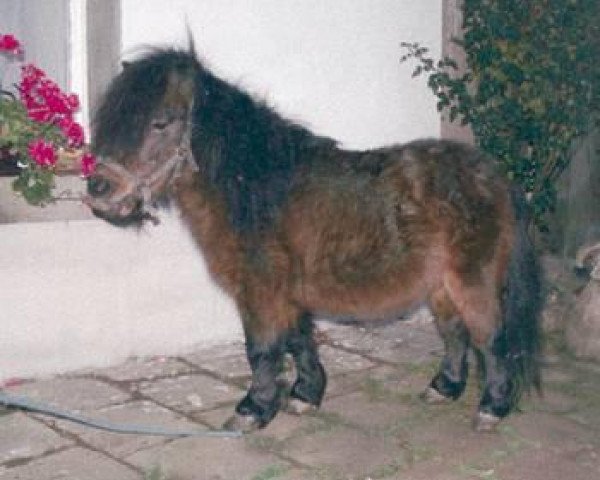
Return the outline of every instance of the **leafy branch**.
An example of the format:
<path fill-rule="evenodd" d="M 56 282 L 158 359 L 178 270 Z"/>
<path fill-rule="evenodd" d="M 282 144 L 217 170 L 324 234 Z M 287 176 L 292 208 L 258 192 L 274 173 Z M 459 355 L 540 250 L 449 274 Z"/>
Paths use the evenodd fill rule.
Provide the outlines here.
<path fill-rule="evenodd" d="M 413 61 L 417 63 L 412 76 L 427 75 L 428 86 L 438 99 L 437 108 L 447 114 L 449 119 L 470 126 L 478 146 L 497 159 L 508 177 L 521 185 L 528 195 L 535 223 L 543 231 L 548 229 L 547 213 L 554 210 L 557 198 L 556 181 L 569 163 L 574 140 L 591 131 L 600 120 L 600 71 L 598 57 L 600 50 L 600 4 L 595 0 L 533 0 L 526 2 L 515 0 L 465 0 L 463 10 L 464 39 L 459 42 L 466 54 L 467 67 L 465 72 L 459 72 L 455 61 L 449 57 L 436 61 L 429 56 L 428 49 L 416 43 L 403 43 L 401 61 Z"/>

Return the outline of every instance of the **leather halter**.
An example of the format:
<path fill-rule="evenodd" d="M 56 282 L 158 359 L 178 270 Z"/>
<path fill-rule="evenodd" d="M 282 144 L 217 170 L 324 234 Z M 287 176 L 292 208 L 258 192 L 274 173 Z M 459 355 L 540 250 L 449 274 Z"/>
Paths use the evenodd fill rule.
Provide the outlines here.
<path fill-rule="evenodd" d="M 129 197 L 137 197 L 143 201 L 142 208 L 142 213 L 155 222 L 156 209 L 152 204 L 152 195 L 153 187 L 157 184 L 163 183 L 167 186 L 171 185 L 176 179 L 180 177 L 184 168 L 188 165 L 194 172 L 199 170 L 194 160 L 191 148 L 190 129 L 187 128 L 178 147 L 173 155 L 158 168 L 147 177 L 140 176 L 131 172 L 117 162 L 104 162 L 100 164 L 104 168 L 127 180 L 126 189 L 117 195 L 110 198 L 109 203 L 114 204 L 118 203 Z"/>

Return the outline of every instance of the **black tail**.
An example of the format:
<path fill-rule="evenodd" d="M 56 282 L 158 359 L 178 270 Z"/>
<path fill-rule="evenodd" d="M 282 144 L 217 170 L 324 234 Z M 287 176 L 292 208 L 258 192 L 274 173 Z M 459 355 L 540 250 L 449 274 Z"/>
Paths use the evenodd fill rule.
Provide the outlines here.
<path fill-rule="evenodd" d="M 524 390 L 528 390 L 533 384 L 539 392 L 541 387 L 540 359 L 541 351 L 540 328 L 539 319 L 542 305 L 541 286 L 541 272 L 533 244 L 528 234 L 529 216 L 529 209 L 522 192 L 515 189 L 512 193 L 512 197 L 516 219 L 515 241 L 509 264 L 502 300 L 502 326 L 496 341 L 497 353 L 505 358 L 510 376 L 515 380 L 517 388 L 515 392 L 517 396 Z"/>

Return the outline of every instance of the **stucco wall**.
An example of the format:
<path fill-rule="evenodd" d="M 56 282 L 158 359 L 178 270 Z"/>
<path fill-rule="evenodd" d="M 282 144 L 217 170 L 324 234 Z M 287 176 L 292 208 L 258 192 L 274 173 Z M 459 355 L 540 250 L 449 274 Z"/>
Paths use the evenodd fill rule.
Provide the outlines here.
<path fill-rule="evenodd" d="M 208 277 L 201 256 L 196 254 L 195 247 L 187 236 L 181 234 L 177 214 L 163 215 L 161 226 L 142 231 L 120 230 L 100 221 L 80 221 L 7 224 L 0 226 L 0 303 L 2 310 L 0 333 L 0 380 L 16 376 L 42 375 L 91 366 L 108 365 L 132 355 L 172 354 L 188 350 L 200 343 L 226 342 L 242 338 L 235 308 L 229 300 L 219 293 Z"/>

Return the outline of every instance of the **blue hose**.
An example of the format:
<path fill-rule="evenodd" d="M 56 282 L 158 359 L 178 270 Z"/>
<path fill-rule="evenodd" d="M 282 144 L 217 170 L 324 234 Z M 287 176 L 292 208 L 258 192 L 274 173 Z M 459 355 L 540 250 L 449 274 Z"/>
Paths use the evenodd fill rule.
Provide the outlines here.
<path fill-rule="evenodd" d="M 150 435 L 170 437 L 205 437 L 236 438 L 242 436 L 242 432 L 234 430 L 179 430 L 169 429 L 151 425 L 119 424 L 100 419 L 92 419 L 76 414 L 71 413 L 45 404 L 36 402 L 27 397 L 8 395 L 0 390 L 0 406 L 13 409 L 17 409 L 50 416 L 98 429 L 115 433 L 127 434 Z"/>

